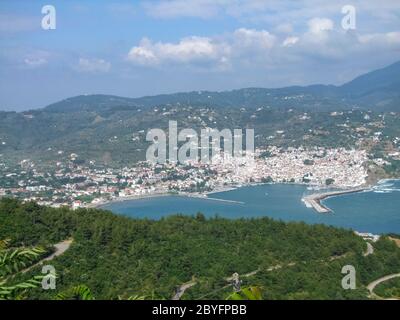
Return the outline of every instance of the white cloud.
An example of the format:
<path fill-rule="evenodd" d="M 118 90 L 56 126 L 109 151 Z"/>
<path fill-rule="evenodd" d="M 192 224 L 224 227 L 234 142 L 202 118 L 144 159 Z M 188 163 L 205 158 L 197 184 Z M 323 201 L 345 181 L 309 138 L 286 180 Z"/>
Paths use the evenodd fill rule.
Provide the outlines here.
<path fill-rule="evenodd" d="M 357 9 L 357 13 L 361 14 L 367 19 L 373 17 L 367 25 L 375 26 L 385 24 L 389 24 L 393 27 L 399 23 L 399 5 L 398 0 L 381 0 L 378 2 L 370 0 L 352 0 L 350 3 L 348 1 L 302 0 L 291 1 L 273 0 L 196 0 L 142 0 L 142 3 L 148 15 L 159 18 L 199 17 L 200 18 L 219 18 L 220 15 L 226 15 L 248 21 L 261 21 L 269 23 L 273 22 L 276 26 L 280 24 L 290 23 L 294 23 L 323 15 L 329 17 L 338 17 L 341 13 L 342 6 L 349 4 L 353 5 Z"/>
<path fill-rule="evenodd" d="M 29 53 L 23 54 L 23 58 L 22 59 L 23 63 L 22 67 L 24 68 L 28 68 L 32 69 L 36 68 L 41 67 L 48 64 L 49 60 L 52 55 L 50 52 L 42 50 L 30 50 L 30 52 Z"/>
<path fill-rule="evenodd" d="M 195 36 L 183 38 L 178 43 L 162 42 L 153 42 L 146 38 L 142 39 L 139 45 L 133 47 L 128 54 L 127 59 L 136 64 L 148 66 L 155 66 L 165 64 L 180 64 L 202 66 L 208 67 L 213 66 L 224 69 L 230 66 L 231 60 L 259 52 L 265 54 L 274 47 L 276 41 L 276 37 L 265 30 L 260 30 L 240 28 L 229 34 L 222 36 L 212 38 Z"/>
<path fill-rule="evenodd" d="M 336 1 L 308 0 L 285 1 L 279 0 L 189 0 L 150 0 L 145 2 L 144 6 L 147 14 L 155 18 L 171 18 L 194 17 L 208 19 L 232 18 L 249 29 L 260 29 L 260 26 L 274 32 L 275 37 L 279 40 L 281 48 L 297 47 L 311 55 L 321 55 L 326 57 L 343 56 L 339 51 L 345 52 L 353 50 L 364 50 L 358 40 L 354 39 L 354 43 L 348 43 L 349 36 L 342 35 L 341 22 L 342 16 L 341 7 L 349 3 L 344 0 Z M 386 46 L 392 42 L 392 47 L 396 45 L 397 37 L 396 33 L 388 34 L 383 40 L 381 36 L 374 37 L 373 33 L 382 34 L 397 30 L 400 24 L 400 8 L 398 0 L 381 0 L 377 2 L 362 0 L 354 0 L 350 3 L 356 8 L 357 22 L 355 34 L 371 34 L 363 39 L 365 48 L 368 36 L 378 40 L 375 46 Z M 348 47 L 341 50 L 335 42 L 344 43 Z M 300 38 L 296 44 L 292 43 L 294 37 Z M 243 51 L 242 46 L 238 46 L 233 50 Z"/>
<path fill-rule="evenodd" d="M 240 28 L 235 31 L 234 34 L 235 39 L 237 48 L 263 49 L 269 49 L 273 47 L 275 43 L 275 36 L 271 34 L 265 30 L 258 30 L 252 29 Z"/>
<path fill-rule="evenodd" d="M 365 59 L 373 52 L 381 52 L 388 55 L 393 55 L 400 47 L 400 32 L 396 31 L 392 32 L 360 35 L 356 32 L 347 32 L 341 28 L 335 29 L 332 20 L 324 18 L 314 18 L 304 24 L 309 27 L 302 33 L 296 33 L 296 35 L 272 34 L 266 30 L 241 28 L 237 29 L 230 33 L 226 33 L 209 37 L 200 37 L 194 36 L 183 38 L 176 42 L 155 42 L 145 38 L 128 52 L 127 59 L 136 64 L 146 66 L 163 66 L 167 68 L 172 65 L 190 66 L 207 70 L 235 70 L 247 68 L 277 68 L 294 63 L 321 63 L 346 61 L 350 56 L 356 56 L 360 59 Z"/>
<path fill-rule="evenodd" d="M 150 40 L 146 38 L 142 39 L 139 45 L 132 48 L 128 54 L 128 60 L 135 63 L 143 65 L 157 65 L 165 63 L 175 63 L 182 64 L 199 63 L 216 62 L 214 63 L 224 62 L 224 55 L 228 52 L 229 48 L 223 43 L 218 43 L 209 38 L 192 36 L 192 37 L 183 38 L 177 43 L 164 43 L 160 42 L 154 43 Z"/>
<path fill-rule="evenodd" d="M 308 21 L 309 31 L 309 32 L 313 34 L 320 34 L 325 31 L 333 30 L 334 23 L 333 22 L 333 21 L 327 18 L 314 18 Z"/>
<path fill-rule="evenodd" d="M 386 38 L 389 43 L 394 44 L 400 44 L 400 32 L 388 32 L 390 33 L 386 33 Z"/>
<path fill-rule="evenodd" d="M 41 66 L 45 64 L 47 64 L 47 60 L 43 58 L 25 58 L 24 61 L 25 64 L 29 67 L 35 68 Z"/>
<path fill-rule="evenodd" d="M 380 45 L 384 44 L 393 45 L 399 45 L 400 43 L 400 32 L 390 32 L 386 33 L 380 33 L 368 34 L 359 36 L 359 39 L 360 43 L 365 44 L 371 44 Z"/>
<path fill-rule="evenodd" d="M 285 47 L 289 47 L 295 45 L 299 40 L 299 38 L 297 37 L 288 37 L 283 41 L 282 45 Z"/>
<path fill-rule="evenodd" d="M 111 63 L 108 62 L 102 59 L 92 58 L 94 59 L 80 58 L 78 63 L 77 70 L 82 72 L 97 73 L 103 73 L 108 72 L 111 68 Z"/>
<path fill-rule="evenodd" d="M 152 49 L 153 45 L 152 42 L 146 38 L 143 38 L 140 43 L 139 46 L 136 46 L 131 49 L 128 55 L 128 60 L 129 60 L 136 63 L 144 65 L 154 65 L 159 63 L 159 59 L 157 58 L 153 48 Z"/>

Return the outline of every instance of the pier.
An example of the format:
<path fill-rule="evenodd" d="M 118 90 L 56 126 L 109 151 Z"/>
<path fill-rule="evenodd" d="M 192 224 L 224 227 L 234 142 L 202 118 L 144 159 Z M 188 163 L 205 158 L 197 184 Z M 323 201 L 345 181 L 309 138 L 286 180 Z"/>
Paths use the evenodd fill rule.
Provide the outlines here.
<path fill-rule="evenodd" d="M 356 189 L 351 189 L 335 191 L 330 192 L 313 194 L 308 196 L 303 197 L 302 200 L 305 204 L 307 207 L 312 208 L 319 213 L 327 213 L 332 212 L 332 210 L 326 206 L 321 203 L 321 201 L 330 197 L 342 195 L 346 194 L 355 193 L 361 192 L 365 190 L 365 188 L 358 188 Z"/>
<path fill-rule="evenodd" d="M 198 198 L 207 200 L 211 200 L 215 201 L 231 203 L 238 204 L 245 204 L 245 202 L 241 201 L 225 199 L 216 198 L 210 197 L 206 194 L 205 195 L 199 194 L 186 194 L 185 196 L 194 198 Z"/>

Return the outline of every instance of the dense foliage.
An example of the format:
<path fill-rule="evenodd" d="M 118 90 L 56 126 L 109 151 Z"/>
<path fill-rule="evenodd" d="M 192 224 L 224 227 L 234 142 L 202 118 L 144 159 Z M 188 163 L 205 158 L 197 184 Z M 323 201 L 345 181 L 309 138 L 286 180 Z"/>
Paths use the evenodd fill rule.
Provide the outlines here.
<path fill-rule="evenodd" d="M 267 218 L 230 220 L 217 217 L 207 220 L 200 214 L 194 217 L 182 216 L 172 216 L 158 221 L 133 219 L 115 215 L 106 211 L 91 209 L 70 210 L 66 208 L 56 209 L 38 206 L 34 203 L 23 203 L 10 199 L 2 199 L 0 203 L 0 238 L 11 238 L 13 246 L 28 245 L 44 245 L 53 244 L 72 236 L 74 241 L 69 249 L 62 255 L 51 261 L 57 272 L 57 289 L 46 291 L 37 289 L 30 292 L 30 298 L 54 299 L 58 294 L 74 294 L 72 288 L 85 284 L 97 299 L 114 299 L 138 295 L 150 298 L 171 298 L 178 286 L 194 278 L 196 284 L 184 293 L 182 299 L 193 299 L 206 298 L 219 299 L 228 297 L 233 291 L 226 278 L 237 272 L 243 281 L 243 286 L 255 286 L 260 288 L 263 299 L 326 299 L 367 298 L 365 285 L 381 276 L 395 272 L 400 264 L 400 251 L 392 241 L 384 239 L 375 244 L 375 254 L 363 258 L 366 246 L 364 241 L 350 231 L 321 225 L 307 225 L 303 223 L 285 223 Z M 357 290 L 343 290 L 341 286 L 341 268 L 347 264 L 355 265 L 357 272 Z M 21 280 L 28 278 L 38 270 L 33 270 L 22 276 Z"/>
<path fill-rule="evenodd" d="M 48 253 L 45 249 L 39 247 L 29 248 L 24 247 L 18 248 L 13 248 L 9 247 L 9 239 L 0 239 L 0 300 L 11 299 L 21 299 L 25 297 L 27 290 L 34 288 L 41 284 L 42 276 L 40 275 L 32 277 L 32 278 L 22 282 L 15 282 L 14 278 L 18 273 L 26 271 Z"/>
<path fill-rule="evenodd" d="M 374 293 L 383 298 L 395 298 L 400 299 L 400 278 L 395 278 L 393 279 L 392 279 L 382 283 L 375 288 Z"/>

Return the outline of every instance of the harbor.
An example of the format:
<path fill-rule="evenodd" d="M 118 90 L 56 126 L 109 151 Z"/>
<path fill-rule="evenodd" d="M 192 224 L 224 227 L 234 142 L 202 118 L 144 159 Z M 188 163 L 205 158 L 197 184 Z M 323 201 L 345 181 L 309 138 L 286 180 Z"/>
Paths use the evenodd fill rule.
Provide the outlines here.
<path fill-rule="evenodd" d="M 207 201 L 207 198 L 201 198 L 194 196 L 180 196 L 175 194 L 159 197 L 148 197 L 130 201 L 112 202 L 101 207 L 115 213 L 135 218 L 144 218 L 158 220 L 168 216 L 178 214 L 195 215 L 200 212 L 207 218 L 213 218 L 217 215 L 223 218 L 232 219 L 269 218 L 285 221 L 301 221 L 312 224 L 326 224 L 374 234 L 393 233 L 399 233 L 400 219 L 398 212 L 400 205 L 400 198 L 398 194 L 400 187 L 400 181 L 392 181 L 390 188 L 386 183 L 378 186 L 388 192 L 379 194 L 376 189 L 365 186 L 365 191 L 356 193 L 356 188 L 321 190 L 317 196 L 324 198 L 322 205 L 330 210 L 326 213 L 319 214 L 312 207 L 308 208 L 304 205 L 304 197 L 319 192 L 307 190 L 307 185 L 285 184 L 267 184 L 251 186 L 246 186 L 230 191 L 213 194 L 212 198 L 237 201 L 246 203 L 242 204 L 220 201 Z"/>
<path fill-rule="evenodd" d="M 367 190 L 364 188 L 358 188 L 356 189 L 352 189 L 335 191 L 322 193 L 318 193 L 306 196 L 302 198 L 302 200 L 306 206 L 306 207 L 311 208 L 313 208 L 316 212 L 321 213 L 329 213 L 333 211 L 322 203 L 321 201 L 328 198 L 341 195 L 361 192 Z"/>

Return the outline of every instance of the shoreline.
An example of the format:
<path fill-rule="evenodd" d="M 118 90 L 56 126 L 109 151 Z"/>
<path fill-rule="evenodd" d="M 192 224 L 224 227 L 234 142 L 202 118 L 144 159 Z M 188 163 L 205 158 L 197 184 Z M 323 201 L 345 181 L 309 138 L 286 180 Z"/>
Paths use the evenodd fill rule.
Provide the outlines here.
<path fill-rule="evenodd" d="M 243 184 L 239 186 L 237 185 L 218 187 L 213 190 L 202 193 L 178 192 L 177 193 L 167 192 L 151 193 L 140 195 L 134 195 L 123 197 L 114 198 L 112 199 L 95 203 L 91 203 L 85 207 L 90 208 L 103 209 L 104 206 L 127 201 L 131 201 L 144 199 L 151 198 L 171 196 L 187 197 L 192 198 L 197 198 L 207 200 L 224 202 L 231 203 L 241 204 L 245 204 L 245 202 L 232 200 L 209 197 L 209 196 L 214 194 L 227 192 L 236 190 L 243 187 L 250 187 L 255 186 L 266 185 L 281 184 L 280 182 L 276 182 L 268 183 L 261 182 L 259 183 L 253 183 Z M 297 184 L 295 183 L 281 183 L 284 184 Z M 306 185 L 300 183 L 297 185 Z"/>
<path fill-rule="evenodd" d="M 88 205 L 87 208 L 104 209 L 105 206 L 117 203 L 128 201 L 132 201 L 152 198 L 174 196 L 179 197 L 196 198 L 206 200 L 223 202 L 241 204 L 245 204 L 245 202 L 225 199 L 214 198 L 207 196 L 216 193 L 225 192 L 235 190 L 238 188 L 232 188 L 227 189 L 227 188 L 215 190 L 209 192 L 203 193 L 195 193 L 181 192 L 177 193 L 165 192 L 153 193 L 149 194 L 137 195 L 122 197 L 115 198 L 110 200 L 100 202 L 93 204 L 93 203 Z"/>
<path fill-rule="evenodd" d="M 94 204 L 92 203 L 87 206 L 87 208 L 96 208 L 101 209 L 105 206 L 121 202 L 138 200 L 150 198 L 172 196 L 197 198 L 206 200 L 217 201 L 240 204 L 244 204 L 246 202 L 209 197 L 209 195 L 237 190 L 240 188 L 264 185 L 285 184 L 306 186 L 320 190 L 329 189 L 325 186 L 311 185 L 304 183 L 276 182 L 267 183 L 263 182 L 257 183 L 249 183 L 245 184 L 219 187 L 213 190 L 202 193 L 176 192 L 178 193 L 166 192 L 159 192 L 140 195 L 135 195 L 115 198 L 110 200 L 99 202 Z M 366 185 L 349 189 L 341 189 L 338 187 L 339 190 L 323 192 L 324 193 L 315 193 L 305 196 L 301 199 L 308 208 L 312 208 L 319 213 L 329 213 L 333 211 L 321 202 L 321 201 L 331 197 L 371 190 L 373 185 Z M 382 184 L 388 181 L 400 181 L 400 179 L 395 179 L 383 179 L 376 181 L 374 185 L 378 185 Z"/>
<path fill-rule="evenodd" d="M 128 201 L 140 200 L 142 199 L 158 197 L 173 196 L 176 194 L 168 193 L 163 193 L 159 192 L 161 193 L 146 194 L 142 195 L 135 195 L 123 197 L 114 198 L 109 200 L 103 201 L 98 202 L 94 204 L 92 203 L 87 206 L 87 208 L 95 208 L 102 209 L 102 207 L 116 203 Z"/>

